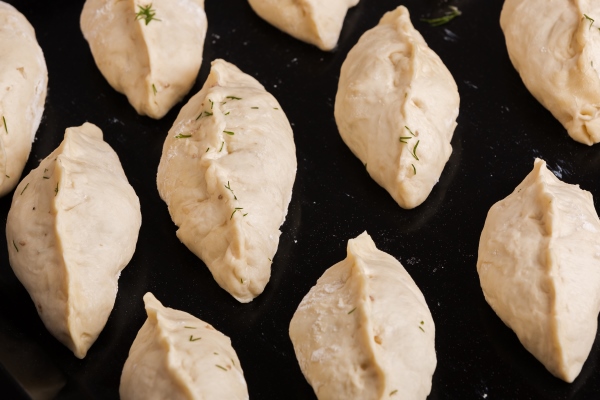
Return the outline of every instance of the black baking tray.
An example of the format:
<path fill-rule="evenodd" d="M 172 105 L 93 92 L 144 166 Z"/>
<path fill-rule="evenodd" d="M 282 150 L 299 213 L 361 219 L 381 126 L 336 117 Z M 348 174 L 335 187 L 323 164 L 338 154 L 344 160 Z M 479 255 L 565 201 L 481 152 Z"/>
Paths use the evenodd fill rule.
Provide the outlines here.
<path fill-rule="evenodd" d="M 150 290 L 164 305 L 191 313 L 228 335 L 240 358 L 252 399 L 315 399 L 315 395 L 299 369 L 288 334 L 289 321 L 302 298 L 326 269 L 345 257 L 347 240 L 367 230 L 379 248 L 398 258 L 422 290 L 436 323 L 437 366 L 429 399 L 600 399 L 599 340 L 595 343 L 579 377 L 571 385 L 558 380 L 530 355 L 485 302 L 476 271 L 478 240 L 489 207 L 509 194 L 533 167 L 534 157 L 542 157 L 560 178 L 592 192 L 598 210 L 600 158 L 599 149 L 574 142 L 559 123 L 526 90 L 508 58 L 499 22 L 502 0 L 413 1 L 363 0 L 348 13 L 337 50 L 327 53 L 284 34 L 260 19 L 245 0 L 205 0 L 209 26 L 204 51 L 204 60 L 195 86 L 185 100 L 198 91 L 208 74 L 211 59 L 225 58 L 259 80 L 279 101 L 293 126 L 297 150 L 298 170 L 288 214 L 274 261 L 271 280 L 263 294 L 249 304 L 240 304 L 218 286 L 205 266 L 175 236 L 176 228 L 158 194 L 155 181 L 164 138 L 183 103 L 177 105 L 160 121 L 137 115 L 124 96 L 114 91 L 99 72 L 78 26 L 82 0 L 9 0 L 24 14 L 35 28 L 49 68 L 49 88 L 44 115 L 24 174 L 28 173 L 61 142 L 65 129 L 89 121 L 101 127 L 106 140 L 118 153 L 128 178 L 140 198 L 143 220 L 136 252 L 121 276 L 115 307 L 101 335 L 83 360 L 78 359 L 46 331 L 29 296 L 9 267 L 6 247 L 0 245 L 0 395 L 4 398 L 117 399 L 121 371 L 131 345 L 146 317 L 141 296 Z M 461 97 L 460 115 L 452 142 L 453 152 L 438 183 L 425 203 L 413 210 L 403 210 L 367 174 L 363 165 L 341 141 L 332 115 L 340 68 L 348 52 L 366 30 L 374 27 L 384 13 L 404 4 L 411 12 L 413 23 L 454 75 Z M 463 14 L 445 26 L 431 27 L 420 19 L 443 15 L 451 4 L 458 7 Z M 13 193 L 0 199 L 0 212 L 5 220 Z"/>

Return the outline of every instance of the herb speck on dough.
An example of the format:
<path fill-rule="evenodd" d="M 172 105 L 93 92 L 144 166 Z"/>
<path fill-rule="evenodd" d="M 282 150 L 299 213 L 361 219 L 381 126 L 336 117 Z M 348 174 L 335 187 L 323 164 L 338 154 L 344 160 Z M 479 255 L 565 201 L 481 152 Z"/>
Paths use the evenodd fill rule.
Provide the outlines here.
<path fill-rule="evenodd" d="M 6 120 L 4 116 L 2 116 L 4 127 L 7 134 L 8 134 L 8 130 Z"/>
<path fill-rule="evenodd" d="M 196 329 L 196 327 L 188 326 L 184 326 L 184 328 L 189 329 Z"/>
<path fill-rule="evenodd" d="M 157 90 L 154 83 L 153 85 L 152 83 L 152 87 L 154 95 L 158 94 L 157 93 Z"/>
<path fill-rule="evenodd" d="M 419 161 L 419 159 L 416 152 L 418 146 L 420 142 L 420 140 L 418 140 L 412 151 L 412 153 L 411 153 L 416 160 Z"/>
<path fill-rule="evenodd" d="M 190 335 L 189 341 L 192 342 L 202 339 L 200 338 L 202 337 L 194 338 L 193 335 Z"/>
<path fill-rule="evenodd" d="M 10 176 L 6 175 L 5 174 L 6 178 L 10 178 Z"/>
<path fill-rule="evenodd" d="M 14 240 L 13 239 L 13 244 L 17 252 L 19 252 L 19 250 Z"/>
<path fill-rule="evenodd" d="M 224 141 L 222 141 L 222 143 L 221 147 L 219 151 L 220 153 L 222 150 L 224 145 Z"/>
<path fill-rule="evenodd" d="M 224 367 L 220 365 L 214 365 L 217 367 L 225 371 L 226 371 L 228 370 Z"/>
<path fill-rule="evenodd" d="M 358 307 L 356 307 L 354 308 L 348 312 L 348 315 L 353 313 L 356 309 Z"/>
<path fill-rule="evenodd" d="M 244 209 L 242 208 L 236 207 L 232 213 L 230 217 L 230 221 L 231 220 L 234 214 L 238 211 Z"/>
<path fill-rule="evenodd" d="M 425 332 L 423 328 L 420 326 L 419 325 L 419 329 L 423 331 L 424 332 Z"/>
<path fill-rule="evenodd" d="M 59 189 L 58 185 L 59 187 L 59 183 L 58 181 L 56 187 L 54 191 L 55 193 L 55 197 L 58 193 Z"/>
<path fill-rule="evenodd" d="M 414 175 L 416 175 L 417 171 L 416 173 L 416 168 L 414 164 L 411 164 L 413 168 Z"/>
<path fill-rule="evenodd" d="M 251 107 L 251 109 L 259 109 L 259 107 Z"/>
<path fill-rule="evenodd" d="M 405 140 L 409 140 L 413 137 L 408 136 L 410 137 L 400 137 L 399 140 L 402 144 L 403 143 L 407 144 L 408 142 Z"/>
<path fill-rule="evenodd" d="M 421 17 L 421 21 L 428 23 L 430 26 L 435 27 L 443 25 L 448 23 L 458 16 L 462 15 L 462 12 L 455 6 L 449 6 L 450 11 L 446 12 L 444 16 L 436 18 L 426 19 Z"/>
<path fill-rule="evenodd" d="M 213 109 L 214 103 L 211 99 L 208 99 L 208 100 L 211 104 L 211 111 Z"/>
<path fill-rule="evenodd" d="M 135 20 L 144 20 L 145 24 L 146 25 L 147 25 L 152 21 L 161 21 L 161 20 L 155 17 L 156 13 L 152 8 L 152 3 L 150 3 L 150 4 L 146 6 L 138 5 L 139 10 L 136 14 L 136 16 Z"/>
<path fill-rule="evenodd" d="M 394 391 L 390 392 L 389 396 L 391 396 L 395 395 L 398 391 L 399 390 L 392 390 Z"/>
<path fill-rule="evenodd" d="M 20 194 L 21 196 L 27 188 L 28 188 L 29 184 L 28 182 L 27 184 Z"/>
<path fill-rule="evenodd" d="M 206 152 L 208 152 L 210 148 L 208 147 L 206 150 Z"/>
<path fill-rule="evenodd" d="M 185 138 L 189 138 L 193 135 L 189 134 L 179 134 L 174 137 L 178 139 Z"/>
<path fill-rule="evenodd" d="M 230 111 L 228 111 L 228 112 L 224 114 L 226 116 L 230 114 Z"/>
<path fill-rule="evenodd" d="M 415 135 L 412 131 L 408 126 L 405 126 L 405 129 L 408 130 L 410 134 L 414 137 Z"/>
<path fill-rule="evenodd" d="M 234 197 L 234 200 L 237 200 L 237 198 L 234 192 L 231 188 L 230 186 L 230 182 L 228 180 L 227 185 L 224 185 L 224 187 L 230 191 Z"/>
<path fill-rule="evenodd" d="M 241 100 L 243 99 L 235 96 L 227 96 L 226 98 L 234 100 Z"/>
<path fill-rule="evenodd" d="M 589 29 L 591 29 L 595 21 L 594 19 L 590 17 L 586 14 L 583 14 L 585 19 L 586 19 L 591 22 L 590 23 Z"/>
<path fill-rule="evenodd" d="M 235 133 L 231 131 L 226 131 L 224 130 L 223 132 L 229 135 L 234 135 Z"/>

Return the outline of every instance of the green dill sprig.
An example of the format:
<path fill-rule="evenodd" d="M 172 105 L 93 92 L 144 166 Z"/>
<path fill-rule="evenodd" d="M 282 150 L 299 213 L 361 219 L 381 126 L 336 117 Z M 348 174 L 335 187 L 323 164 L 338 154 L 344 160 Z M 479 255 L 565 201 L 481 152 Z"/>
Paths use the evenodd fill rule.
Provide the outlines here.
<path fill-rule="evenodd" d="M 28 188 L 29 184 L 28 182 L 27 184 L 20 194 L 21 196 L 27 188 Z"/>
<path fill-rule="evenodd" d="M 156 97 L 157 91 L 155 84 L 152 84 L 153 93 Z"/>
<path fill-rule="evenodd" d="M 234 96 L 228 96 L 225 98 L 229 99 L 236 100 L 242 100 L 242 98 Z"/>
<path fill-rule="evenodd" d="M 397 388 L 396 390 L 391 391 L 389 395 L 390 397 L 394 395 L 398 392 Z"/>
<path fill-rule="evenodd" d="M 591 29 L 595 21 L 594 19 L 590 17 L 586 14 L 583 14 L 585 19 L 586 19 L 591 22 L 590 23 L 589 29 Z"/>
<path fill-rule="evenodd" d="M 414 175 L 416 175 L 417 171 L 416 172 L 416 168 L 414 164 L 411 164 L 413 168 Z"/>
<path fill-rule="evenodd" d="M 13 244 L 17 252 L 19 252 L 19 249 L 16 244 L 14 240 L 13 239 Z"/>
<path fill-rule="evenodd" d="M 220 365 L 214 365 L 217 367 L 225 371 L 228 371 L 226 368 Z"/>
<path fill-rule="evenodd" d="M 259 107 L 251 107 L 251 109 L 259 109 Z"/>
<path fill-rule="evenodd" d="M 405 140 L 409 140 L 413 137 L 408 136 L 410 137 L 400 137 L 399 140 L 402 144 L 403 143 L 407 144 L 408 142 Z"/>
<path fill-rule="evenodd" d="M 235 133 L 231 131 L 225 131 L 224 129 L 223 133 L 226 133 L 228 135 L 233 136 Z"/>
<path fill-rule="evenodd" d="M 409 133 L 414 137 L 415 137 L 415 135 L 412 131 L 408 126 L 405 126 L 405 129 L 408 130 Z"/>
<path fill-rule="evenodd" d="M 201 339 L 201 337 L 194 338 L 193 335 L 190 335 L 189 340 L 191 342 L 193 342 Z"/>
<path fill-rule="evenodd" d="M 179 139 L 185 138 L 189 138 L 193 135 L 189 134 L 181 134 L 181 133 L 175 136 L 175 138 Z"/>
<path fill-rule="evenodd" d="M 228 180 L 227 185 L 224 185 L 224 187 L 230 191 L 234 197 L 234 200 L 237 200 L 237 198 L 234 192 L 231 188 L 230 186 L 230 182 Z"/>
<path fill-rule="evenodd" d="M 348 315 L 352 314 L 357 308 L 358 307 L 354 307 L 353 309 L 348 312 Z"/>
<path fill-rule="evenodd" d="M 232 213 L 230 217 L 230 221 L 232 219 L 234 214 L 238 211 L 243 210 L 243 208 L 237 207 L 236 207 Z"/>
<path fill-rule="evenodd" d="M 2 116 L 4 127 L 7 134 L 9 133 L 8 130 L 6 121 L 5 116 Z"/>
<path fill-rule="evenodd" d="M 220 153 L 223 149 L 224 143 L 224 141 L 222 141 L 222 143 L 222 144 L 219 150 Z"/>
<path fill-rule="evenodd" d="M 421 21 L 428 23 L 430 26 L 435 27 L 443 25 L 448 23 L 458 16 L 462 15 L 462 12 L 455 6 L 449 6 L 450 11 L 446 12 L 444 16 L 436 18 L 426 19 L 421 17 Z"/>
<path fill-rule="evenodd" d="M 152 9 L 152 3 L 150 3 L 150 4 L 146 6 L 138 5 L 139 10 L 136 14 L 136 16 L 135 20 L 144 20 L 145 24 L 146 25 L 147 25 L 152 21 L 161 21 L 160 19 L 156 18 L 156 13 L 154 9 Z"/>
<path fill-rule="evenodd" d="M 411 153 L 416 160 L 419 161 L 419 159 L 416 153 L 418 145 L 419 145 L 420 141 L 421 140 L 418 140 Z"/>
<path fill-rule="evenodd" d="M 424 321 L 420 321 L 419 329 L 423 331 L 424 332 L 425 332 L 422 326 L 423 324 L 424 326 Z"/>
<path fill-rule="evenodd" d="M 196 327 L 188 326 L 184 326 L 185 329 L 196 329 Z"/>
<path fill-rule="evenodd" d="M 210 109 L 212 110 L 214 106 L 214 102 L 210 99 L 207 100 L 211 103 L 211 105 Z"/>
<path fill-rule="evenodd" d="M 58 181 L 55 190 L 54 188 L 55 195 L 56 197 L 59 191 L 59 183 Z"/>
<path fill-rule="evenodd" d="M 228 111 L 228 112 L 224 114 L 226 116 L 230 114 L 230 111 Z"/>

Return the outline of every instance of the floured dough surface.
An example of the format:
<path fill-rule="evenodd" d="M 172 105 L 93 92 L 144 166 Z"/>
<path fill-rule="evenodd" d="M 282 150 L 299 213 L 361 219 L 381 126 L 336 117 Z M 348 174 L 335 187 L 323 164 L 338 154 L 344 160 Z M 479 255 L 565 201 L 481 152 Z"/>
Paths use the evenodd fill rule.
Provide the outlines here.
<path fill-rule="evenodd" d="M 545 161 L 537 159 L 533 170 L 511 195 L 497 203 L 490 209 L 480 239 L 477 267 L 481 284 L 486 300 L 498 315 L 517 335 L 522 344 L 554 375 L 568 382 L 576 378 L 589 354 L 596 335 L 598 314 L 600 310 L 600 221 L 594 208 L 592 195 L 576 186 L 561 182 L 547 169 Z"/>
<path fill-rule="evenodd" d="M 157 184 L 161 198 L 167 203 L 172 219 L 178 227 L 177 236 L 186 246 L 206 263 L 217 283 L 241 302 L 248 302 L 260 294 L 269 280 L 272 260 L 277 249 L 280 233 L 279 229 L 286 216 L 296 172 L 296 157 L 292 129 L 277 100 L 255 79 L 223 60 L 214 60 L 209 76 L 202 89 L 182 109 L 166 138 L 157 176 Z"/>
<path fill-rule="evenodd" d="M 435 329 L 433 319 L 422 294 L 408 273 L 394 257 L 377 249 L 370 236 L 364 233 L 348 242 L 348 254 L 346 259 L 328 269 L 303 299 L 292 319 L 289 332 L 300 367 L 319 399 L 386 399 L 390 398 L 411 399 L 425 399 L 431 390 L 431 379 L 437 363 L 434 345 Z"/>
<path fill-rule="evenodd" d="M 298 39 L 314 45 L 323 50 L 333 50 L 337 44 L 346 14 L 349 9 L 357 4 L 360 0 L 249 0 L 250 5 L 259 16 L 279 29 Z"/>
<path fill-rule="evenodd" d="M 600 30 L 600 2 L 589 0 L 505 0 L 501 14 L 500 23 L 505 36 L 507 49 L 511 60 L 529 91 L 543 105 L 562 123 L 571 137 L 579 142 L 589 145 L 600 142 Z"/>
<path fill-rule="evenodd" d="M 241 365 L 229 338 L 205 322 L 185 312 L 165 307 L 150 293 L 146 293 L 144 300 L 148 318 L 136 336 L 122 371 L 120 386 L 120 398 L 124 400 L 160 400 L 165 399 L 188 400 L 247 400 L 249 396 Z"/>
<path fill-rule="evenodd" d="M 0 52 L 2 59 L 0 66 L 0 197 L 11 191 L 17 184 L 29 155 L 34 138 L 42 117 L 47 90 L 48 80 L 47 68 L 42 50 L 37 42 L 34 29 L 23 15 L 12 6 L 0 1 Z"/>
<path fill-rule="evenodd" d="M 178 102 L 187 94 L 195 82 L 202 61 L 203 47 L 207 29 L 207 20 L 204 8 L 204 0 L 87 0 L 83 8 L 80 21 L 82 33 L 88 42 L 95 61 L 100 71 L 114 89 L 126 95 L 129 101 L 139 114 L 146 115 L 156 119 L 161 118 Z"/>
<path fill-rule="evenodd" d="M 118 278 L 122 270 L 129 262 L 135 250 L 141 219 L 139 200 L 127 180 L 116 153 L 103 139 L 102 131 L 93 124 L 86 123 L 79 127 L 67 128 L 62 144 L 24 178 L 16 189 L 7 219 L 6 232 L 10 265 L 18 278 L 28 291 L 43 322 L 50 332 L 79 358 L 83 358 L 104 327 L 115 302 Z"/>
<path fill-rule="evenodd" d="M 407 8 L 400 6 L 396 10 L 386 13 L 376 27 L 366 32 L 349 53 L 342 66 L 335 104 L 335 117 L 340 135 L 346 144 L 365 166 L 367 171 L 376 182 L 387 190 L 401 207 L 409 209 L 418 206 L 426 199 L 437 182 L 452 151 L 450 143 L 455 128 L 459 107 L 459 94 L 452 76 L 441 60 L 427 45 L 423 38 L 412 26 Z"/>

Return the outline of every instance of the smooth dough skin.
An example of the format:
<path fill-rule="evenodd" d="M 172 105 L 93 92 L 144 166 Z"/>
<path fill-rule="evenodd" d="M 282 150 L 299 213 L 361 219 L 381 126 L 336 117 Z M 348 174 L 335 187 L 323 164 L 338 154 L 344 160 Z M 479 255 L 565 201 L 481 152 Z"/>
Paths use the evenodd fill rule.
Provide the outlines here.
<path fill-rule="evenodd" d="M 263 291 L 270 277 L 271 263 L 278 246 L 280 233 L 279 228 L 284 222 L 290 200 L 297 167 L 292 128 L 278 102 L 260 83 L 231 64 L 221 60 L 214 60 L 210 74 L 203 87 L 182 109 L 165 141 L 157 175 L 157 184 L 161 198 L 167 203 L 171 217 L 178 227 L 177 236 L 190 250 L 204 261 L 219 285 L 241 302 L 250 302 Z"/>
<path fill-rule="evenodd" d="M 523 345 L 556 377 L 571 382 L 577 377 L 590 351 L 596 335 L 598 314 L 600 310 L 600 221 L 594 208 L 592 195 L 576 186 L 561 182 L 547 169 L 544 161 L 536 159 L 534 169 L 511 195 L 496 204 L 490 209 L 481 235 L 477 265 L 481 286 L 487 301 L 497 314 L 516 334 Z"/>
<path fill-rule="evenodd" d="M 425 399 L 431 391 L 431 380 L 436 366 L 435 339 L 435 326 L 424 297 L 408 273 L 394 257 L 377 249 L 370 236 L 365 232 L 356 238 L 349 240 L 347 258 L 328 269 L 301 302 L 291 321 L 289 332 L 301 370 L 320 400 L 377 399 Z"/>
<path fill-rule="evenodd" d="M 93 124 L 86 123 L 79 127 L 67 128 L 62 144 L 24 178 L 15 191 L 7 219 L 6 234 L 10 264 L 15 274 L 28 291 L 46 328 L 79 358 L 83 358 L 104 327 L 115 302 L 118 278 L 122 270 L 129 262 L 135 250 L 141 219 L 139 200 L 129 184 L 116 154 L 102 139 L 102 131 Z"/>
<path fill-rule="evenodd" d="M 138 333 L 132 345 L 122 372 L 119 391 L 121 400 L 243 400 L 250 399 L 240 362 L 229 338 L 205 322 L 185 312 L 165 307 L 150 293 L 145 293 L 144 300 L 148 318 Z"/>
<path fill-rule="evenodd" d="M 360 0 L 249 0 L 250 5 L 259 16 L 274 26 L 298 39 L 316 46 L 322 50 L 329 51 L 336 47 L 348 9 L 356 5 Z"/>
<path fill-rule="evenodd" d="M 47 69 L 43 53 L 37 42 L 34 30 L 25 17 L 12 6 L 0 1 L 0 52 L 2 60 L 0 66 L 0 196 L 4 196 L 16 186 L 18 182 L 30 153 L 33 140 L 40 123 L 44 108 L 48 82 Z"/>
<path fill-rule="evenodd" d="M 195 82 L 202 60 L 203 47 L 207 28 L 207 20 L 204 8 L 204 0 L 87 0 L 82 11 L 80 22 L 83 35 L 88 42 L 95 61 L 100 71 L 114 89 L 126 95 L 131 104 L 139 114 L 158 119 L 162 118 L 169 110 L 187 94 Z M 145 9 L 149 11 L 145 14 L 153 15 L 153 19 L 139 18 L 135 16 Z"/>
<path fill-rule="evenodd" d="M 584 144 L 591 145 L 600 142 L 600 36 L 598 31 L 600 18 L 600 2 L 588 0 L 506 0 L 501 13 L 500 23 L 505 36 L 509 56 L 515 68 L 519 73 L 525 85 L 535 98 L 559 120 L 573 139 Z"/>
<path fill-rule="evenodd" d="M 409 209 L 418 206 L 426 199 L 439 178 L 452 150 L 450 143 L 456 124 L 460 101 L 456 85 L 451 74 L 440 59 L 427 45 L 422 37 L 412 26 L 407 9 L 402 6 L 385 14 L 378 25 L 364 34 L 348 55 L 342 66 L 335 106 L 335 117 L 340 135 L 352 152 L 362 161 L 371 177 L 391 194 L 395 201 L 403 208 Z"/>

